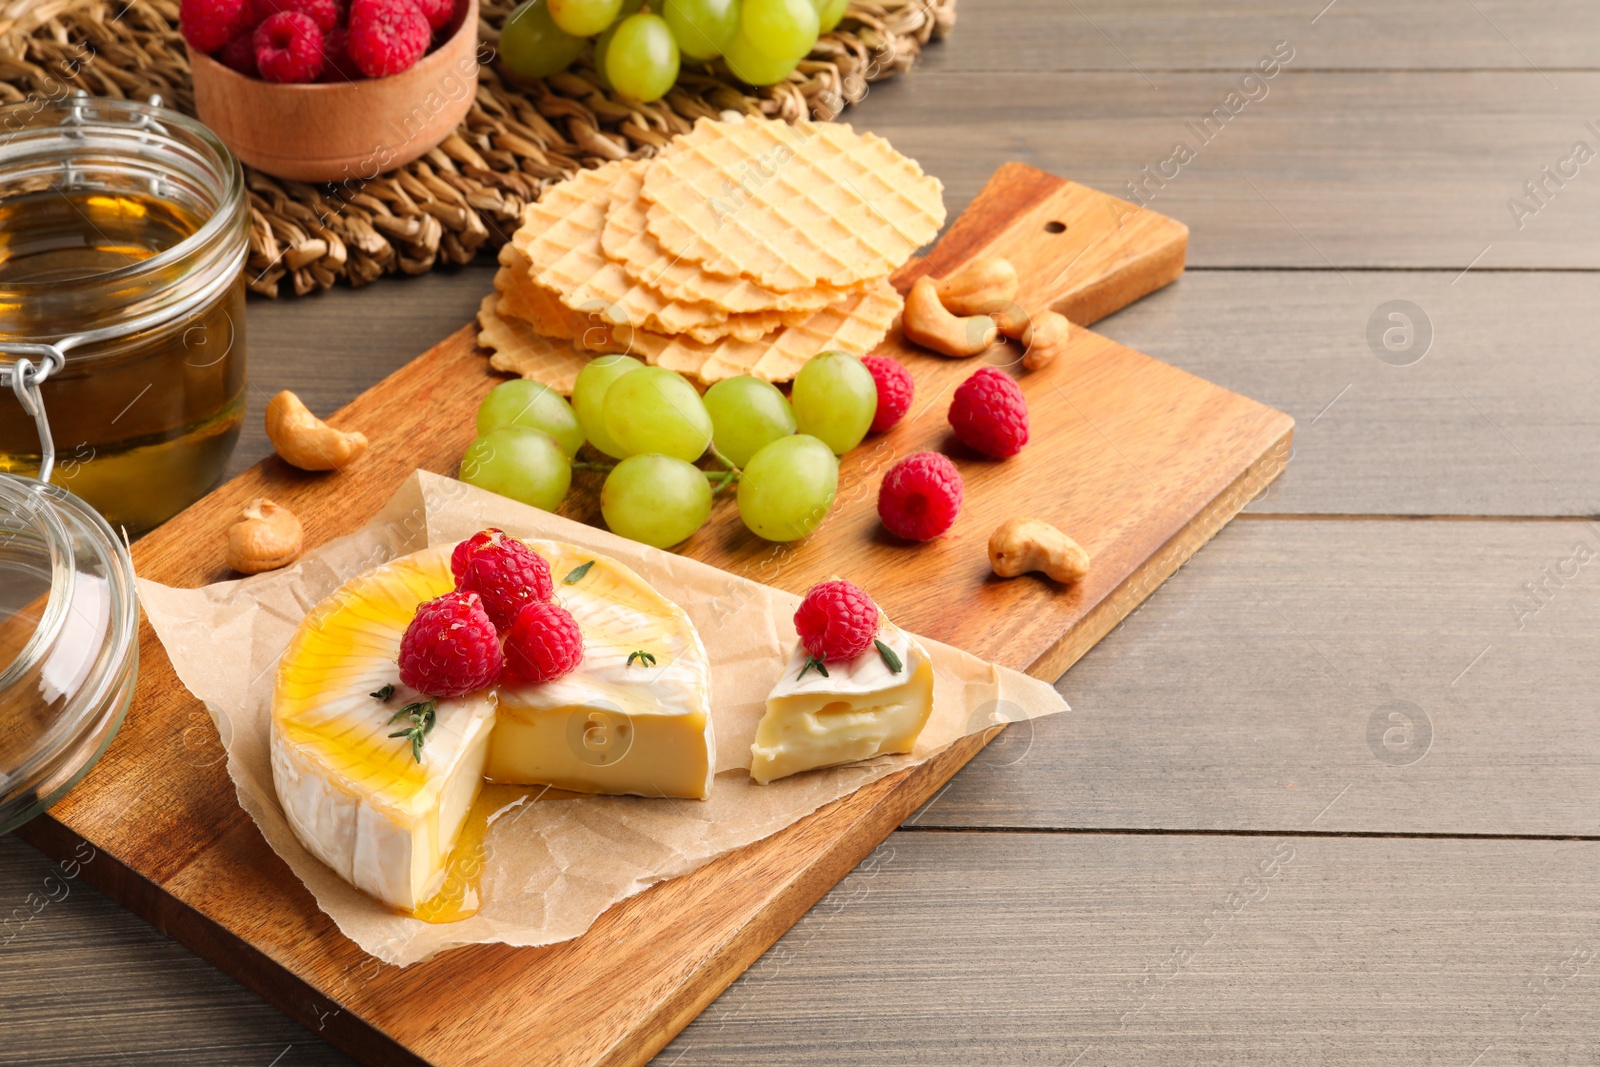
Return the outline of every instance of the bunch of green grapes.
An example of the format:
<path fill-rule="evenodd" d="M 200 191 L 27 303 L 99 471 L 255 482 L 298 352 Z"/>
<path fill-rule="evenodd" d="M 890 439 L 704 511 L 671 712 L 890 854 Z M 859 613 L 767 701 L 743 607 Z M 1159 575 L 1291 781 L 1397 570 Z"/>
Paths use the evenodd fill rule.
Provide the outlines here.
<path fill-rule="evenodd" d="M 549 511 L 559 506 L 570 487 L 575 458 L 585 443 L 617 464 L 579 462 L 578 468 L 606 471 L 600 507 L 607 526 L 615 533 L 657 547 L 668 548 L 690 537 L 709 520 L 717 493 L 733 490 L 741 518 L 750 531 L 770 541 L 794 541 L 814 532 L 831 511 L 838 485 L 838 458 L 861 443 L 878 409 L 875 379 L 857 357 L 833 351 L 813 358 L 798 373 L 789 396 L 768 382 L 747 375 L 714 383 L 703 396 L 680 374 L 617 354 L 591 359 L 576 379 L 571 403 L 541 383 L 519 380 L 499 384 L 482 403 L 477 416 L 478 435 L 462 459 L 461 476 L 465 481 Z"/>
<path fill-rule="evenodd" d="M 643 9 L 643 0 L 528 0 L 514 10 L 501 30 L 500 61 L 512 72 L 528 78 L 545 77 L 567 68 L 593 39 L 595 67 L 618 93 L 644 103 L 663 97 L 676 82 L 682 61 L 709 62 L 721 57 L 735 77 L 757 87 L 784 81 L 815 45 L 820 34 L 833 30 L 843 17 L 849 0 L 652 0 L 650 9 Z"/>

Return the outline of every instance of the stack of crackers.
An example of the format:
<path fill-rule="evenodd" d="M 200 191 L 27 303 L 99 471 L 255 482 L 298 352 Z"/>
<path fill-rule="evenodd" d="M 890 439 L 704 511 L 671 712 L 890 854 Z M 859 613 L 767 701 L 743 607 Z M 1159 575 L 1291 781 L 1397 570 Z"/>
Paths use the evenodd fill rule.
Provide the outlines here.
<path fill-rule="evenodd" d="M 479 308 L 480 345 L 491 350 L 493 367 L 543 382 L 567 395 L 586 360 L 603 353 L 626 353 L 705 383 L 748 373 L 776 383 L 790 380 L 807 360 L 826 350 L 865 355 L 884 339 L 903 303 L 888 279 L 912 254 L 935 236 L 945 220 L 941 183 L 876 135 L 855 133 L 848 125 L 735 118 L 722 121 L 703 119 L 653 159 L 615 161 L 555 185 L 526 209 L 512 241 L 503 248 L 494 288 Z"/>

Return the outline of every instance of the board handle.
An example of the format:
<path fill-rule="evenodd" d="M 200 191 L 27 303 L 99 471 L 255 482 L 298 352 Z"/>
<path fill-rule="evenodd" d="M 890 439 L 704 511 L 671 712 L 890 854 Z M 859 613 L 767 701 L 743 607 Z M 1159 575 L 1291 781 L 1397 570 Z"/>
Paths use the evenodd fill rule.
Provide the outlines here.
<path fill-rule="evenodd" d="M 1016 162 L 1001 167 L 928 255 L 905 266 L 893 279 L 903 293 L 925 273 L 940 278 L 977 256 L 1001 256 L 1013 262 L 1022 281 L 1017 303 L 1030 312 L 1048 306 L 1078 325 L 1089 325 L 1176 279 L 1183 272 L 1188 238 L 1187 225 L 1116 197 Z"/>

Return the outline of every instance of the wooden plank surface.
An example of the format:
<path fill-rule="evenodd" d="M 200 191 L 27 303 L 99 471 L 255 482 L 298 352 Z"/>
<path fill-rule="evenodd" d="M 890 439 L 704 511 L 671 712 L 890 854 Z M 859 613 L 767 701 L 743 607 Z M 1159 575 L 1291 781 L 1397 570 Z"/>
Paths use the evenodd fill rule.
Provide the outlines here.
<path fill-rule="evenodd" d="M 1315 65 L 1314 42 L 1297 40 L 1295 60 L 1204 142 L 1188 127 L 1222 106 L 1238 79 L 1218 72 L 1160 74 L 1149 84 L 1134 73 L 984 73 L 980 92 L 972 74 L 929 71 L 874 91 L 885 105 L 873 128 L 914 157 L 939 160 L 951 206 L 963 205 L 983 183 L 998 152 L 1118 194 L 1172 157 L 1180 139 L 1195 153 L 1191 162 L 1165 166 L 1175 177 L 1147 193 L 1150 208 L 1185 220 L 1193 231 L 1188 265 L 1295 269 L 1370 268 L 1508 269 L 1600 267 L 1600 185 L 1583 166 L 1519 229 L 1506 203 L 1529 181 L 1567 157 L 1578 139 L 1600 153 L 1600 136 L 1585 126 L 1600 110 L 1600 73 L 1553 74 L 1556 89 L 1538 72 L 1295 72 L 1296 64 Z M 1253 46 L 1257 56 L 1271 53 L 1275 38 Z"/>
<path fill-rule="evenodd" d="M 1475 0 L 1471 7 L 1452 0 L 1334 0 L 1238 0 L 1225 4 L 1198 5 L 1184 0 L 1071 0 L 983 0 L 959 11 L 959 31 L 926 55 L 926 70 L 949 73 L 1100 71 L 1154 75 L 1173 70 L 1246 71 L 1254 65 L 1261 46 L 1286 40 L 1314 45 L 1316 69 L 1529 70 L 1593 69 L 1600 29 L 1584 0 Z"/>
<path fill-rule="evenodd" d="M 624 1065 L 646 1060 L 816 899 L 971 757 L 983 738 L 968 738 L 921 766 L 877 782 L 770 838 L 612 908 L 585 936 L 541 950 L 469 947 L 405 969 L 376 967 L 321 914 L 236 805 L 219 762 L 175 761 L 174 717 L 195 722 L 185 735 L 210 740 L 199 706 L 177 681 L 154 634 L 142 631 L 140 688 L 117 740 L 80 788 L 19 833 L 59 862 L 87 839 L 99 854 L 83 876 L 367 1063 L 496 1063 L 519 1048 L 539 1047 L 548 1063 Z M 967 460 L 968 503 L 952 535 L 915 551 L 877 536 L 872 486 L 894 455 L 949 444 L 943 420 L 916 417 L 843 462 L 837 511 L 816 535 L 777 554 L 741 530 L 730 508 L 680 550 L 696 557 L 795 590 L 837 571 L 902 577 L 870 585 L 889 614 L 908 627 L 1049 678 L 1060 672 L 1186 559 L 1282 468 L 1293 423 L 1281 414 L 1077 328 L 1070 347 L 1054 365 L 1023 378 L 1037 450 L 1005 465 Z M 357 528 L 416 467 L 449 471 L 471 433 L 470 413 L 493 382 L 467 328 L 442 342 L 339 412 L 336 424 L 365 432 L 373 444 L 358 465 L 334 477 L 307 476 L 273 459 L 245 472 L 135 546 L 135 565 L 144 577 L 187 587 L 225 576 L 218 555 L 202 548 L 247 499 L 267 493 L 299 514 L 311 545 Z M 1005 255 L 1026 281 L 1018 302 L 1092 319 L 1171 280 L 1182 269 L 1183 226 L 1024 167 L 1007 167 L 910 275 L 951 271 L 978 254 Z M 1097 562 L 1089 579 L 1063 592 L 1044 582 L 991 583 L 982 546 L 990 527 L 1020 509 L 1052 518 L 1059 506 Z M 885 344 L 913 370 L 928 412 L 973 366 L 915 351 L 893 338 Z M 562 507 L 577 518 L 593 517 L 593 486 Z"/>
<path fill-rule="evenodd" d="M 1582 516 L 1600 514 L 1600 361 L 1595 360 L 1592 317 L 1586 310 L 1600 301 L 1600 275 L 1590 272 L 1347 272 L 1347 281 L 1334 272 L 1189 271 L 1179 283 L 1122 312 L 1097 328 L 1120 341 L 1293 414 L 1298 426 L 1293 457 L 1284 476 L 1249 510 L 1266 514 Z M 1392 328 L 1386 309 L 1396 300 L 1409 301 L 1415 325 L 1407 351 L 1403 334 L 1392 337 L 1397 351 L 1369 339 L 1372 324 Z"/>
<path fill-rule="evenodd" d="M 917 818 L 925 826 L 1419 834 L 1593 836 L 1600 803 L 1600 764 L 1592 668 L 1576 654 L 1600 628 L 1600 522 L 1236 521 L 1235 522 L 1058 683 L 1074 715 L 1008 729 Z M 1524 582 L 1541 587 L 1542 605 L 1525 591 Z"/>
<path fill-rule="evenodd" d="M 1600 909 L 1592 889 L 1600 875 L 1600 843 L 1289 837 L 963 834 L 898 832 L 667 1049 L 656 1062 L 674 1067 L 816 1064 L 869 1067 L 1007 1067 L 1202 1064 L 1430 1064 L 1485 1067 L 1592 1063 L 1600 1020 Z"/>
<path fill-rule="evenodd" d="M 1395 266 L 1396 294 L 1439 314 L 1434 299 L 1487 244 L 1496 245 L 1450 292 L 1479 283 L 1417 372 L 1442 355 L 1466 353 L 1482 393 L 1456 381 L 1558 485 L 1589 494 L 1592 289 L 1587 275 L 1484 269 L 1593 266 L 1591 169 L 1517 232 L 1504 203 L 1598 113 L 1588 77 L 1563 76 L 1562 67 L 1595 68 L 1600 25 L 1581 1 L 1336 0 L 1252 0 L 1200 8 L 1174 0 L 971 0 L 950 40 L 929 50 L 919 74 L 879 86 L 849 120 L 894 137 L 917 130 L 919 159 L 964 201 L 994 164 L 1022 155 L 1111 188 L 1163 159 L 1194 102 L 1209 110 L 1278 39 L 1295 44 L 1296 61 L 1152 206 L 1195 224 L 1190 261 L 1243 267 L 1217 275 L 1200 271 L 1102 325 L 1108 336 L 1280 407 L 1299 419 L 1296 459 L 1259 508 L 1298 513 L 1540 514 L 1538 479 L 1499 459 L 1487 430 L 1460 423 L 1440 380 L 1336 374 L 1366 358 L 1361 271 Z M 1111 996 L 1191 939 L 1175 913 L 1203 921 L 1266 839 L 1203 835 L 1177 838 L 1100 832 L 936 835 L 893 895 L 881 887 L 913 855 L 902 848 L 851 878 L 656 1061 L 663 1065 L 888 1062 L 873 1039 L 891 1033 L 926 1063 L 1068 1064 L 1102 1029 Z M 1520 1031 L 1528 983 L 1546 983 L 1592 929 L 1593 868 L 1570 855 L 1590 842 L 1322 838 L 1317 893 L 1270 897 L 1228 929 L 1248 935 L 1224 960 L 1184 975 L 1159 1025 L 1129 1031 L 1078 1064 L 1436 1062 L 1465 1067 L 1492 1041 L 1477 1064 L 1591 1062 L 1597 1024 L 1589 969 Z M 350 1061 L 78 880 L 70 898 L 51 905 L 0 953 L 0 1063 L 326 1065 Z M 1318 692 L 1306 650 L 1195 593 L 1227 584 L 1217 567 L 1237 537 L 1288 538 L 1301 523 L 1263 521 L 1263 533 L 1236 525 L 1066 678 L 1065 692 L 1096 721 L 1096 751 L 1113 760 L 1175 755 L 1160 711 L 1193 722 L 1183 683 L 1204 689 L 1215 705 L 1248 700 L 1267 739 L 1318 736 L 1317 717 L 1340 712 Z M 250 308 L 253 380 L 307 391 L 330 411 L 440 337 L 474 308 L 486 283 L 463 271 Z M 1563 616 L 1559 599 L 1538 620 L 1556 632 L 1497 718 L 1523 759 L 1513 765 L 1476 734 L 1451 794 L 1422 802 L 1446 810 L 1488 802 L 1529 826 L 1542 799 L 1573 826 L 1583 806 L 1537 790 L 1518 811 L 1501 777 L 1534 783 L 1547 761 L 1562 775 L 1596 752 L 1566 697 L 1595 682 L 1585 611 Z M 1234 820 L 1226 795 L 1244 773 L 1242 816 L 1276 829 L 1307 823 L 1303 794 L 1265 790 L 1242 716 L 1183 736 L 1192 758 L 1168 764 L 1225 826 Z M 1277 600 L 1310 607 L 1350 575 L 1330 534 L 1270 591 Z M 0 842 L 0 904 L 18 908 L 56 865 L 11 838 Z M 1146 820 L 1148 799 L 1106 795 L 1132 781 L 1091 767 L 1102 788 L 1084 804 L 1099 816 Z M 1418 815 L 1377 809 L 1364 789 L 1383 777 L 1354 786 L 1315 826 L 1354 804 L 1353 833 Z M 1274 656 L 1292 657 L 1281 702 L 1228 687 L 1228 671 L 1259 679 Z M 1411 539 L 1382 555 L 1385 569 L 1417 599 L 1430 594 L 1404 577 L 1436 550 Z M 1419 663 L 1428 638 L 1345 599 Z M 1532 751 L 1552 678 L 1566 719 L 1548 752 Z M 1351 277 L 1349 287 L 1242 180 L 1248 176 Z M 1070 927 L 1040 924 L 1038 903 L 1091 904 Z M 1363 94 L 1361 68 L 1434 68 L 1432 73 L 1378 80 Z M 265 455 L 256 398 L 241 457 Z M 984 762 L 958 777 L 978 774 L 1010 804 L 1014 789 Z M 1203 633 L 1212 609 L 1233 626 L 1230 648 Z M 1279 191 L 1315 196 L 1310 228 Z M 1270 131 L 1249 131 L 1292 95 L 1296 106 Z M 1158 804 L 1183 799 L 1149 775 L 1137 777 Z M 1203 663 L 1175 644 L 1174 628 L 1214 653 Z M 1085 769 L 1065 745 L 1059 784 Z M 1016 771 L 1038 774 L 1045 753 L 1037 743 Z M 1526 550 L 1496 533 L 1481 554 Z M 1119 48 L 1163 88 L 1154 91 L 1123 63 Z M 1479 525 L 1468 523 L 1455 550 L 1470 554 Z M 1545 566 L 1532 557 L 1505 597 Z M 1354 387 L 1314 424 L 1311 420 L 1348 381 Z M 1418 630 L 1451 620 L 1407 612 Z M 1438 278 L 1410 271 L 1419 263 L 1445 267 Z M 1048 76 L 1078 66 L 1105 77 Z M 1425 773 L 1433 756 L 1394 774 Z"/>

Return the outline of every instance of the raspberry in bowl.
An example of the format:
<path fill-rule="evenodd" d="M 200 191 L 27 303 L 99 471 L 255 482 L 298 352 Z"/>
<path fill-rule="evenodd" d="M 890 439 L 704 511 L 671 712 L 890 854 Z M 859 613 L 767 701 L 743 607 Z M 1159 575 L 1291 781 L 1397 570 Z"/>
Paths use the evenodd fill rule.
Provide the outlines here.
<path fill-rule="evenodd" d="M 359 183 L 419 158 L 450 135 L 466 115 L 476 92 L 478 61 L 478 0 L 210 0 L 181 0 L 180 24 L 189 46 L 197 115 L 247 164 L 276 177 L 310 182 Z"/>

